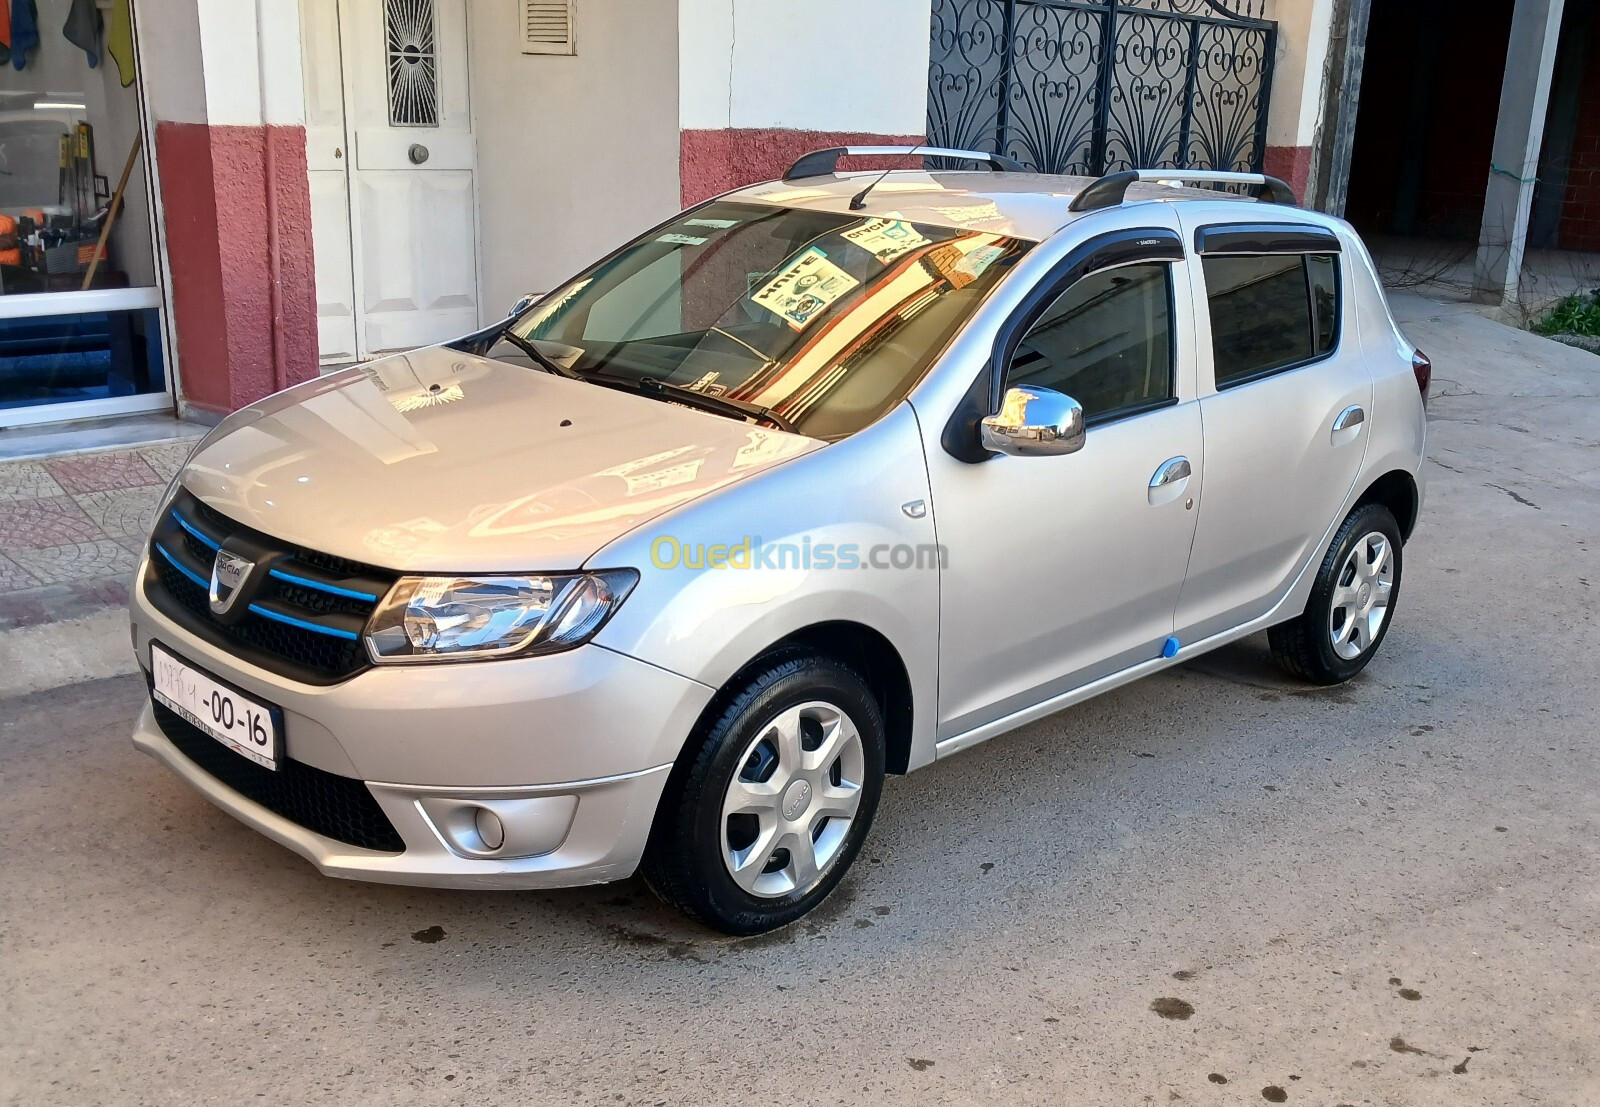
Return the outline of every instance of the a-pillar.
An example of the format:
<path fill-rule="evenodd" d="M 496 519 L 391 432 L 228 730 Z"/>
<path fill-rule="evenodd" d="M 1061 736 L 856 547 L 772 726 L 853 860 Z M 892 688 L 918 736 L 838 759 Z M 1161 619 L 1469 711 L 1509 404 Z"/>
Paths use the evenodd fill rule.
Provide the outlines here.
<path fill-rule="evenodd" d="M 316 316 L 298 4 L 295 0 L 141 0 L 136 7 L 144 82 L 155 139 L 155 158 L 171 292 L 180 396 L 186 407 L 219 414 L 229 412 L 291 384 L 312 378 L 317 373 Z"/>
<path fill-rule="evenodd" d="M 1517 0 L 1511 27 L 1474 278 L 1474 300 L 1510 308 L 1517 304 L 1535 181 L 1560 30 L 1564 0 Z"/>

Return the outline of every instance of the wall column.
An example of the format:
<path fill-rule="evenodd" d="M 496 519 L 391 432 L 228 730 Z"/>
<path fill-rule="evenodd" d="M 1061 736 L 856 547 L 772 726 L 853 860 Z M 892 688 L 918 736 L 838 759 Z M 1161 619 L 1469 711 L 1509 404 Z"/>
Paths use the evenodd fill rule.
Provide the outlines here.
<path fill-rule="evenodd" d="M 137 15 L 160 198 L 180 396 L 185 407 L 213 414 L 227 413 L 317 373 L 316 313 L 297 0 L 197 0 L 184 4 L 139 0 Z"/>
<path fill-rule="evenodd" d="M 1272 11 L 1278 22 L 1277 50 L 1273 72 L 1267 126 L 1267 144 L 1263 159 L 1265 172 L 1286 180 L 1305 203 L 1314 171 L 1314 150 L 1325 92 L 1324 70 L 1327 66 L 1335 0 L 1299 0 L 1295 3 L 1277 3 Z"/>
<path fill-rule="evenodd" d="M 1519 302 L 1521 272 L 1536 176 L 1565 0 L 1517 0 L 1511 27 L 1474 278 L 1474 301 L 1510 307 Z"/>
<path fill-rule="evenodd" d="M 1324 79 L 1321 115 L 1311 173 L 1303 203 L 1329 214 L 1343 217 L 1346 202 L 1365 57 L 1365 46 L 1372 0 L 1334 0 L 1329 47 Z"/>

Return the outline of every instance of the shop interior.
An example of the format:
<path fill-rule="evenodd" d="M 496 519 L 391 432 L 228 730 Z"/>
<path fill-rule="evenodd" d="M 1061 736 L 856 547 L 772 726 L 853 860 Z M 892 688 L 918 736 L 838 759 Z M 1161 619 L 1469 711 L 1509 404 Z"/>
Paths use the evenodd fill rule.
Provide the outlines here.
<path fill-rule="evenodd" d="M 10 0 L 0 3 L 0 347 L 0 428 L 15 422 L 23 409 L 164 392 L 160 309 L 140 101 L 127 0 Z"/>

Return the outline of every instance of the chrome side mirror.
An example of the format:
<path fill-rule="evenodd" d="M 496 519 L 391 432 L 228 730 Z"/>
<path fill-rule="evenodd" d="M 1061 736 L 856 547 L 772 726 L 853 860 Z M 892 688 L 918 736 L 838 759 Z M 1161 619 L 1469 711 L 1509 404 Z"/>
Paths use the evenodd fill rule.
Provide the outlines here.
<path fill-rule="evenodd" d="M 980 442 L 988 451 L 1016 456 L 1043 456 L 1073 453 L 1081 449 L 1085 442 L 1084 414 L 1081 405 L 1069 396 L 1039 386 L 1020 386 L 1007 389 L 999 413 L 983 418 L 980 424 Z"/>
<path fill-rule="evenodd" d="M 526 293 L 517 299 L 510 308 L 507 318 L 513 318 L 521 315 L 537 301 L 538 297 L 533 293 Z"/>

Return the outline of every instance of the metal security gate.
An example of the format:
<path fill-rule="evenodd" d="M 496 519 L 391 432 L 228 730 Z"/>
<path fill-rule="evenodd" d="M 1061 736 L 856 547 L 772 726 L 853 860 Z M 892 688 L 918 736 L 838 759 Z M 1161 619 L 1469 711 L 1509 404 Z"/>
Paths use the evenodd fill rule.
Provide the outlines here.
<path fill-rule="evenodd" d="M 1266 0 L 933 0 L 927 135 L 931 145 L 1002 152 L 1038 171 L 1098 175 L 1128 168 L 1185 168 L 1260 172 L 1266 147 L 1267 112 L 1277 34 L 1276 23 L 1263 18 Z"/>

